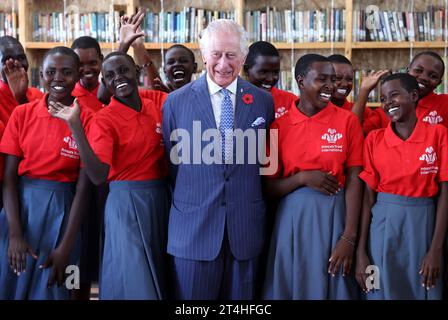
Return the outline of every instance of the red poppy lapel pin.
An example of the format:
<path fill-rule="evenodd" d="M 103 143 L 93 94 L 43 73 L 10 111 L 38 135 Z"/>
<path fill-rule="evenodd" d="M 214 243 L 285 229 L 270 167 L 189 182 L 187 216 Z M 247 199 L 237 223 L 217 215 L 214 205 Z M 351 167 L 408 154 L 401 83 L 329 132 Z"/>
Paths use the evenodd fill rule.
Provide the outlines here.
<path fill-rule="evenodd" d="M 248 105 L 253 103 L 253 96 L 251 94 L 247 93 L 243 95 L 242 99 L 245 104 Z"/>

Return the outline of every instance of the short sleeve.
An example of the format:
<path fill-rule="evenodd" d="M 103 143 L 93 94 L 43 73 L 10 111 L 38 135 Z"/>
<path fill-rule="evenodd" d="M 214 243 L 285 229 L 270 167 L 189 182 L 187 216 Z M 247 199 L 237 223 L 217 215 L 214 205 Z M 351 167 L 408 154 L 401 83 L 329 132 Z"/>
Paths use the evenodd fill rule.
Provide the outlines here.
<path fill-rule="evenodd" d="M 1 141 L 0 146 L 0 152 L 2 153 L 11 155 L 19 157 L 23 157 L 23 151 L 20 145 L 20 117 L 22 108 L 16 108 L 13 112 L 4 131 Z"/>
<path fill-rule="evenodd" d="M 4 180 L 3 179 L 4 171 L 4 155 L 2 154 L 0 154 L 0 181 Z M 3 135 L 5 128 L 5 127 L 2 121 L 0 121 L 0 142 Z"/>
<path fill-rule="evenodd" d="M 372 189 L 376 191 L 378 189 L 379 181 L 379 175 L 374 165 L 374 149 L 373 151 L 376 136 L 377 135 L 373 133 L 367 137 L 364 143 L 363 164 L 364 168 L 362 172 L 360 173 L 359 177 Z"/>
<path fill-rule="evenodd" d="M 141 98 L 148 99 L 152 100 L 159 109 L 162 110 L 163 105 L 166 99 L 168 94 L 162 91 L 156 90 L 145 90 L 141 89 L 143 90 L 139 90 L 139 95 L 140 93 Z"/>
<path fill-rule="evenodd" d="M 114 143 L 116 136 L 115 131 L 112 126 L 110 122 L 103 117 L 99 116 L 95 116 L 90 123 L 88 131 L 88 140 L 94 152 L 101 162 L 108 164 L 110 166 L 112 165 L 114 150 Z"/>
<path fill-rule="evenodd" d="M 439 143 L 439 149 L 438 153 L 439 161 L 438 182 L 444 182 L 448 181 L 448 130 L 440 124 L 438 127 L 439 131 L 440 131 L 438 145 Z"/>
<path fill-rule="evenodd" d="M 346 131 L 349 136 L 347 140 L 348 140 L 348 150 L 347 159 L 345 165 L 347 167 L 362 166 L 363 162 L 363 156 L 362 158 L 363 150 L 363 143 L 364 137 L 363 132 L 361 126 L 357 117 L 352 114 L 350 114 L 348 126 L 348 130 Z"/>

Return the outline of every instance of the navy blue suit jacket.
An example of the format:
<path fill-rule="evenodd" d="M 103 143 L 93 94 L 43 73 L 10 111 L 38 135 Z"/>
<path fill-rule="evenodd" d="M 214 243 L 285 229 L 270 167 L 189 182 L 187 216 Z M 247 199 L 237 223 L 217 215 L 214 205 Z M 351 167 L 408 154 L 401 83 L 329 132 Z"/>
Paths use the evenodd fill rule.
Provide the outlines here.
<path fill-rule="evenodd" d="M 262 194 L 262 177 L 259 173 L 260 165 L 258 157 L 255 162 L 248 163 L 249 150 L 246 143 L 244 147 L 245 160 L 244 164 L 206 164 L 202 162 L 198 164 L 185 163 L 175 164 L 170 160 L 170 176 L 174 184 L 172 205 L 170 211 L 168 237 L 168 253 L 181 258 L 209 261 L 214 260 L 220 252 L 225 228 L 226 228 L 232 253 L 239 261 L 254 258 L 261 252 L 265 236 L 265 206 Z M 175 144 L 182 142 L 170 141 L 170 134 L 175 129 L 183 129 L 193 136 L 193 121 L 200 121 L 201 133 L 208 129 L 216 129 L 216 125 L 205 74 L 197 80 L 169 94 L 163 106 L 163 137 L 167 155 L 169 156 Z M 271 95 L 238 77 L 234 127 L 242 129 L 263 129 L 268 130 L 274 118 L 274 105 Z M 211 141 L 190 141 L 190 158 L 193 162 L 193 151 L 200 146 L 202 150 Z M 247 93 L 252 96 L 253 102 L 248 104 L 242 100 Z M 184 155 L 184 149 L 180 154 Z"/>

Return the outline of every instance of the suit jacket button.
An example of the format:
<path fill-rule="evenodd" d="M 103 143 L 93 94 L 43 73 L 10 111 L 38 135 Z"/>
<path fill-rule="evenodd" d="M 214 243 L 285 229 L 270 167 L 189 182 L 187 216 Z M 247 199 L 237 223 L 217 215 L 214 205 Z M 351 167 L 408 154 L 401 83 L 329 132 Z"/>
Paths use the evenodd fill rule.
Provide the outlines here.
<path fill-rule="evenodd" d="M 226 206 L 226 202 L 224 200 L 221 204 L 221 206 Z"/>
<path fill-rule="evenodd" d="M 226 176 L 225 181 L 229 181 L 229 177 L 227 177 Z"/>

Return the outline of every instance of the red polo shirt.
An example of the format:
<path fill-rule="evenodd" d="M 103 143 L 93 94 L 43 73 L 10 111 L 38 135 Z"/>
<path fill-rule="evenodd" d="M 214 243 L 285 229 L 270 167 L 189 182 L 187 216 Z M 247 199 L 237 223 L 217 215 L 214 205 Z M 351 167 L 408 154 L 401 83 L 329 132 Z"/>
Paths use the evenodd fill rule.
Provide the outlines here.
<path fill-rule="evenodd" d="M 0 152 L 22 158 L 18 170 L 18 175 L 33 178 L 66 182 L 76 181 L 78 177 L 80 163 L 80 159 L 76 144 L 68 126 L 64 121 L 53 117 L 48 113 L 46 100 L 48 95 L 38 100 L 18 106 L 12 113 L 6 128 L 0 144 Z M 81 121 L 86 128 L 93 114 L 90 109 L 80 104 L 81 112 Z"/>
<path fill-rule="evenodd" d="M 2 154 L 0 154 L 0 181 L 4 180 L 3 179 L 4 173 L 4 155 Z M 3 135 L 5 128 L 4 124 L 0 121 L 0 142 Z"/>
<path fill-rule="evenodd" d="M 6 126 L 10 116 L 15 107 L 19 104 L 15 99 L 8 85 L 0 79 L 0 119 L 4 124 Z M 40 99 L 44 95 L 41 91 L 36 88 L 30 87 L 27 91 L 26 95 L 29 102 Z"/>
<path fill-rule="evenodd" d="M 440 125 L 430 125 L 417 120 L 417 125 L 409 138 L 405 141 L 399 138 L 393 131 L 391 123 L 385 128 L 371 132 L 364 142 L 364 170 L 359 177 L 366 182 L 374 191 L 413 197 L 432 197 L 438 194 L 438 182 L 443 181 L 448 181 L 448 133 L 446 128 Z"/>
<path fill-rule="evenodd" d="M 389 121 L 389 120 L 385 113 L 383 109 L 381 108 L 372 109 L 367 106 L 364 110 L 363 121 L 362 128 L 366 135 L 372 130 L 386 127 Z M 341 108 L 348 111 L 352 111 L 354 103 L 347 100 L 345 101 Z"/>
<path fill-rule="evenodd" d="M 110 166 L 108 181 L 121 180 L 145 180 L 158 179 L 167 175 L 167 168 L 162 141 L 162 133 L 161 129 L 162 117 L 160 108 L 152 100 L 142 99 L 143 104 L 140 113 L 134 110 L 112 97 L 109 106 L 96 113 L 89 130 L 89 141 L 95 153 L 102 162 Z"/>
<path fill-rule="evenodd" d="M 416 110 L 417 118 L 422 121 L 431 124 L 435 124 L 439 123 L 448 128 L 448 94 L 436 94 L 432 92 L 426 96 L 420 99 Z"/>
<path fill-rule="evenodd" d="M 282 116 L 287 113 L 293 102 L 297 100 L 299 98 L 295 95 L 287 91 L 281 90 L 275 87 L 272 87 L 271 92 L 274 102 L 275 118 L 278 118 Z"/>
<path fill-rule="evenodd" d="M 97 96 L 99 85 L 97 85 L 95 89 L 91 91 L 87 90 L 86 88 L 82 86 L 80 82 L 78 81 L 73 91 L 72 92 L 72 96 L 76 97 L 80 103 L 81 104 L 88 107 L 94 112 L 96 112 L 103 108 L 105 106 L 98 100 Z"/>
<path fill-rule="evenodd" d="M 139 89 L 140 98 L 152 100 L 155 104 L 157 106 L 162 110 L 163 105 L 168 95 L 167 93 L 162 91 L 156 90 Z"/>
<path fill-rule="evenodd" d="M 291 176 L 301 171 L 312 170 L 318 170 L 326 172 L 332 172 L 338 179 L 341 185 L 345 185 L 345 168 L 362 165 L 362 156 L 363 134 L 358 118 L 351 112 L 342 109 L 330 103 L 323 110 L 311 117 L 304 116 L 293 102 L 287 115 L 274 121 L 270 129 L 278 129 L 278 145 L 279 167 L 274 177 L 286 177 Z"/>
<path fill-rule="evenodd" d="M 374 109 L 368 108 L 364 109 L 366 110 L 364 116 L 363 129 L 366 134 L 370 133 L 373 130 L 387 127 L 390 121 L 384 110 L 380 107 Z"/>

